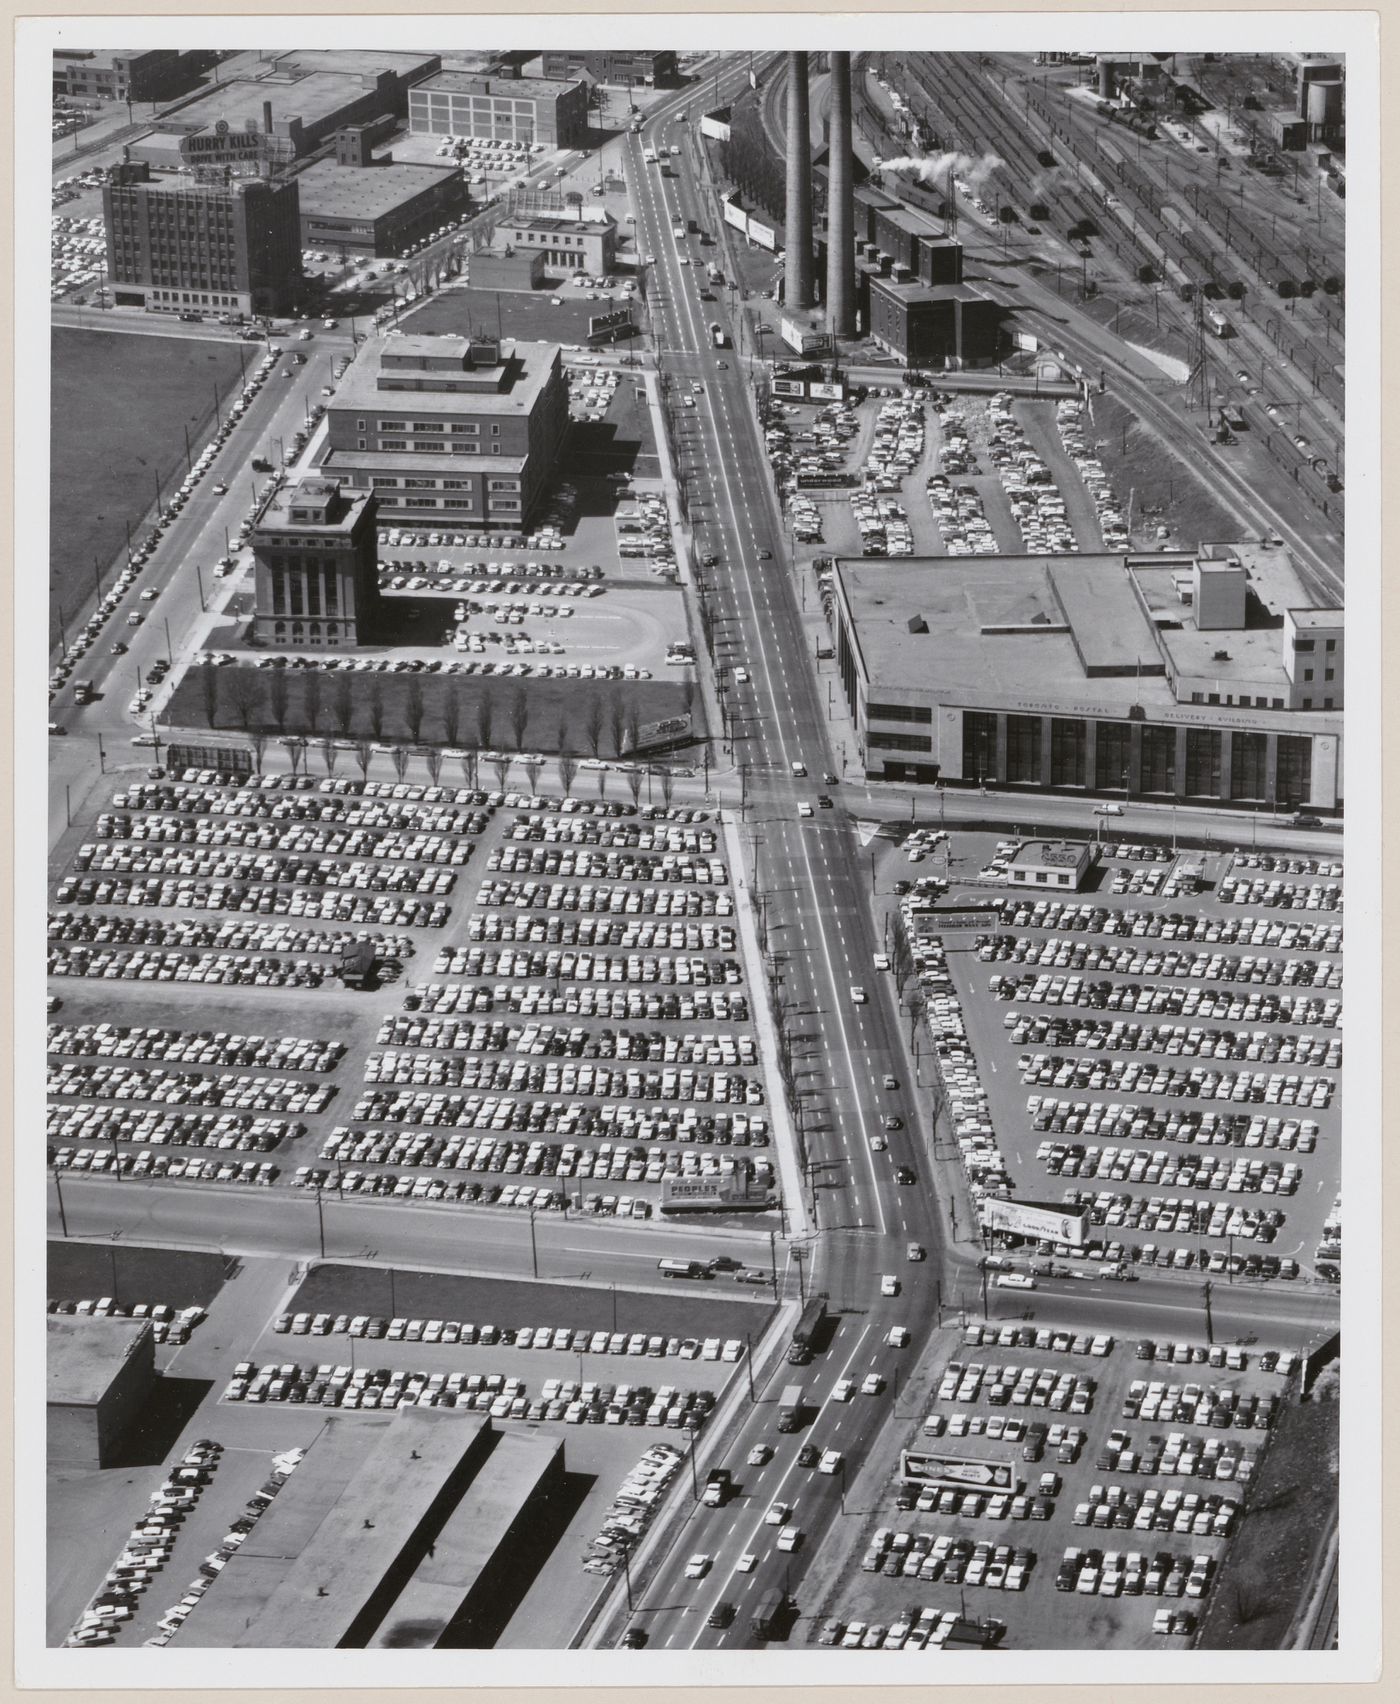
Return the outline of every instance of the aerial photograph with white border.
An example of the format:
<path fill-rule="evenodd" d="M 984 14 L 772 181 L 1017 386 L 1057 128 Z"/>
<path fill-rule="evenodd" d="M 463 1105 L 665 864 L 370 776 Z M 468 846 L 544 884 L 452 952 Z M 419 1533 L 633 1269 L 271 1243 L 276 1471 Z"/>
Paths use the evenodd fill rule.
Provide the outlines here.
<path fill-rule="evenodd" d="M 1379 1382 L 1343 1394 L 1342 1334 L 1377 1343 L 1380 1137 L 1379 59 L 1372 13 L 1115 14 L 791 16 L 32 18 L 17 26 L 16 325 L 17 393 L 40 429 L 20 439 L 16 559 L 47 558 L 47 588 L 16 578 L 16 1150 L 18 1531 L 43 1564 L 16 1567 L 17 1677 L 39 1688 L 1255 1683 L 1364 1681 L 1379 1669 Z M 32 254 L 48 217 L 49 309 Z"/>

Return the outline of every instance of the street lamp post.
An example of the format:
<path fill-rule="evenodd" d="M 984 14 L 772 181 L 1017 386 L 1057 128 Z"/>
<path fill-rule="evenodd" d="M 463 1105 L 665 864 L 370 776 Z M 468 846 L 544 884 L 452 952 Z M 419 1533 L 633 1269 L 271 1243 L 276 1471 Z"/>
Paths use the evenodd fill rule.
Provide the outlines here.
<path fill-rule="evenodd" d="M 63 1238 L 67 1239 L 69 1235 L 65 1209 L 62 1194 L 60 1176 L 56 1166 L 53 1173 L 61 1226 Z"/>

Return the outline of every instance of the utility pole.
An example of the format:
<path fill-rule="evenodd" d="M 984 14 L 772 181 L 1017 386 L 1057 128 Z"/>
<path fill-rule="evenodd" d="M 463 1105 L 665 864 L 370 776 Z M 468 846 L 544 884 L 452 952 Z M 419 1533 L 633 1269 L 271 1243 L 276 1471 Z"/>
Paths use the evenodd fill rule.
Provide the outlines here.
<path fill-rule="evenodd" d="M 1203 1285 L 1203 1299 L 1204 1303 L 1206 1335 L 1208 1344 L 1213 1344 L 1213 1327 L 1211 1307 L 1211 1282 L 1207 1279 Z"/>
<path fill-rule="evenodd" d="M 532 1275 L 535 1279 L 539 1278 L 535 1224 L 535 1210 L 532 1206 L 529 1213 L 529 1223 L 532 1265 Z M 615 1295 L 614 1297 L 614 1309 L 615 1307 Z"/>
<path fill-rule="evenodd" d="M 68 1239 L 69 1233 L 61 1188 L 61 1183 L 58 1169 L 54 1167 L 53 1173 L 63 1238 Z"/>

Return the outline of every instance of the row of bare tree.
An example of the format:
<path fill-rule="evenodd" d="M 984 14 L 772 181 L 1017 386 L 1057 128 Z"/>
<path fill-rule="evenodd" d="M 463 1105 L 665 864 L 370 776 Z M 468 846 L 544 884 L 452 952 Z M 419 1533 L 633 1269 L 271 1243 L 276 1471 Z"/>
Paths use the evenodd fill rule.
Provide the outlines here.
<path fill-rule="evenodd" d="M 299 704 L 292 710 L 292 671 L 204 668 L 199 677 L 207 725 L 217 727 L 225 710 L 240 730 L 286 732 L 290 717 L 298 732 L 312 738 L 322 733 L 343 739 L 362 732 L 375 742 L 383 739 L 388 719 L 387 680 L 383 675 L 328 674 L 316 668 L 299 673 Z M 492 684 L 484 683 L 471 695 L 469 728 L 464 726 L 462 698 L 451 683 L 443 682 L 434 706 L 443 745 L 453 749 L 468 741 L 483 751 L 493 749 L 507 728 L 517 753 L 524 751 L 532 714 L 530 687 L 519 682 L 500 698 Z M 605 730 L 611 739 L 611 755 L 620 756 L 639 742 L 639 715 L 619 691 L 603 696 L 595 692 L 585 695 L 577 717 L 561 712 L 555 735 L 555 750 L 584 749 L 594 758 L 600 757 Z M 403 681 L 398 711 L 399 726 L 411 744 L 421 744 L 429 707 L 423 678 L 412 674 Z M 685 687 L 687 713 L 693 702 L 693 683 Z M 542 744 L 538 728 L 533 745 Z"/>

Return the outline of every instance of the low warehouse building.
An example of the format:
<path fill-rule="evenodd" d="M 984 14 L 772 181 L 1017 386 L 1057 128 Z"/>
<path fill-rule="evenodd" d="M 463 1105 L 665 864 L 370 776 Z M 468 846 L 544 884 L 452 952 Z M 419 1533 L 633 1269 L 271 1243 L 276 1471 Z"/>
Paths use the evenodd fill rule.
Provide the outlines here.
<path fill-rule="evenodd" d="M 352 127 L 337 134 L 337 158 L 313 161 L 298 176 L 302 247 L 308 249 L 336 248 L 379 257 L 398 255 L 446 224 L 455 223 L 468 208 L 467 187 L 459 168 L 371 159 L 363 147 L 363 130 Z"/>
<path fill-rule="evenodd" d="M 47 1319 L 47 1458 L 49 1466 L 98 1468 L 108 1466 L 148 1402 L 155 1382 L 154 1331 L 149 1321 L 57 1314 Z"/>
<path fill-rule="evenodd" d="M 1007 880 L 1012 885 L 1079 891 L 1098 860 L 1098 852 L 1093 843 L 1057 840 L 1029 842 L 1020 847 L 1011 862 Z"/>

